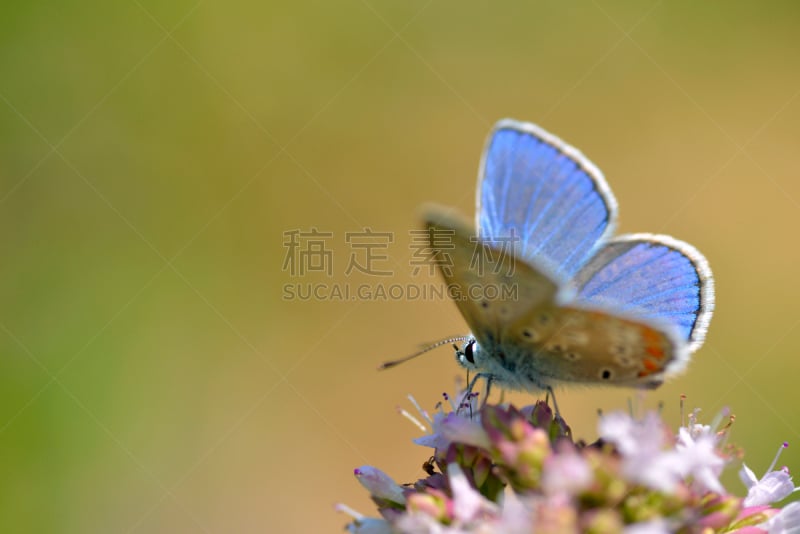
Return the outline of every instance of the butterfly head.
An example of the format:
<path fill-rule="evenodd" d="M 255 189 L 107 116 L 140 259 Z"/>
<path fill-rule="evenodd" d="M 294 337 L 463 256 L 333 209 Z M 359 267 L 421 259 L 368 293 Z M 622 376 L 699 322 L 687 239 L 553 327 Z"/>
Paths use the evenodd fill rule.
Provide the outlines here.
<path fill-rule="evenodd" d="M 477 371 L 480 366 L 480 362 L 482 358 L 482 351 L 480 346 L 475 338 L 469 336 L 461 347 L 453 343 L 453 345 L 457 362 L 463 367 L 470 371 Z"/>

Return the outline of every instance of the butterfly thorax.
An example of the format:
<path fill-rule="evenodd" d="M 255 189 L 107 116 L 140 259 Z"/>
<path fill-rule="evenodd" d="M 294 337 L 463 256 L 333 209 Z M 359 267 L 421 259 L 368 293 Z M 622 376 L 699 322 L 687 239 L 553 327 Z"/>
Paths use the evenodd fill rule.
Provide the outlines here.
<path fill-rule="evenodd" d="M 547 370 L 541 358 L 537 358 L 535 354 L 516 346 L 507 346 L 489 341 L 478 342 L 475 338 L 470 338 L 461 349 L 456 351 L 456 358 L 459 364 L 467 369 L 480 375 L 505 389 L 528 391 L 545 390 L 553 386 L 556 381 L 547 374 Z"/>

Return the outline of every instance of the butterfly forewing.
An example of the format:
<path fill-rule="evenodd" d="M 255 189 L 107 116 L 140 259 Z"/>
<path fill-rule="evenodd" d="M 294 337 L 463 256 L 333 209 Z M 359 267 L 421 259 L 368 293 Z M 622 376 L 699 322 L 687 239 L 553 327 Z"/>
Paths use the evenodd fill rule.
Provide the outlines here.
<path fill-rule="evenodd" d="M 446 208 L 431 205 L 424 210 L 424 219 L 431 240 L 430 245 L 439 256 L 448 256 L 449 261 L 437 263 L 447 283 L 449 292 L 474 334 L 483 342 L 483 337 L 497 335 L 502 327 L 544 305 L 551 306 L 558 291 L 558 286 L 551 277 L 531 266 L 517 261 L 514 255 L 481 242 L 476 238 L 474 229 L 462 219 Z M 436 234 L 453 236 L 446 246 L 436 241 Z"/>
<path fill-rule="evenodd" d="M 485 148 L 479 175 L 477 224 L 482 237 L 489 239 L 514 232 L 520 237 L 521 258 L 547 264 L 562 277 L 570 279 L 589 258 L 597 245 L 612 234 L 616 220 L 617 204 L 601 172 L 576 149 L 534 125 L 506 119 L 499 122 L 490 135 Z"/>

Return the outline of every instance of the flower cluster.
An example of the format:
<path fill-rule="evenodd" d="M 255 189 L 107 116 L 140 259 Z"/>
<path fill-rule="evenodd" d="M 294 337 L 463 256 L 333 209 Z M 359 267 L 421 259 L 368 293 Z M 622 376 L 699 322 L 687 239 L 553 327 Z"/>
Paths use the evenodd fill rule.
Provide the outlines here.
<path fill-rule="evenodd" d="M 369 519 L 341 504 L 338 508 L 354 517 L 348 531 L 361 534 L 404 533 L 471 533 L 594 532 L 599 533 L 738 532 L 743 534 L 800 532 L 800 501 L 779 509 L 771 505 L 796 491 L 787 468 L 773 470 L 778 456 L 761 480 L 744 464 L 739 474 L 748 491 L 744 498 L 727 494 L 718 477 L 733 455 L 725 444 L 728 427 L 698 424 L 695 412 L 687 425 L 672 433 L 655 411 L 638 418 L 619 412 L 599 416 L 599 440 L 591 444 L 573 441 L 570 427 L 543 402 L 521 409 L 508 405 L 478 405 L 474 394 L 450 404 L 450 410 L 439 409 L 432 417 L 416 406 L 427 426 L 409 414 L 404 414 L 427 431 L 416 443 L 434 449 L 433 457 L 423 465 L 428 477 L 401 486 L 377 468 L 366 466 L 354 470 L 358 481 L 369 491 L 381 517 Z"/>

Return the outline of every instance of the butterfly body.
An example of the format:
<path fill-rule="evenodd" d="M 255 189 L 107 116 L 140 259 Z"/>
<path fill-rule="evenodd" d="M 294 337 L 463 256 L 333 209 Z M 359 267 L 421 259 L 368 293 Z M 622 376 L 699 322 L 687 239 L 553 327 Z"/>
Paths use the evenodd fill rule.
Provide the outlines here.
<path fill-rule="evenodd" d="M 702 344 L 714 305 L 713 280 L 705 258 L 693 247 L 667 236 L 636 234 L 610 239 L 616 220 L 617 204 L 600 171 L 574 148 L 534 125 L 507 120 L 499 122 L 490 136 L 482 160 L 478 189 L 478 234 L 448 208 L 430 205 L 423 214 L 434 251 L 444 254 L 441 243 L 432 236 L 441 231 L 453 237 L 447 252 L 452 264 L 441 269 L 452 296 L 471 329 L 470 339 L 456 352 L 459 364 L 508 389 L 536 391 L 567 384 L 605 384 L 645 388 L 658 387 L 666 378 L 684 369 L 692 352 Z M 502 263 L 487 267 L 475 257 L 500 258 Z"/>

